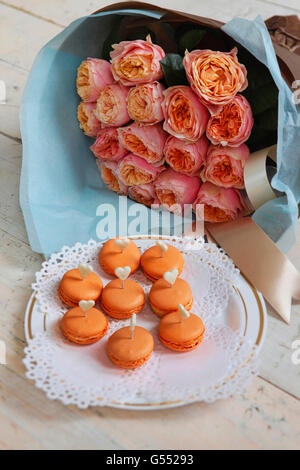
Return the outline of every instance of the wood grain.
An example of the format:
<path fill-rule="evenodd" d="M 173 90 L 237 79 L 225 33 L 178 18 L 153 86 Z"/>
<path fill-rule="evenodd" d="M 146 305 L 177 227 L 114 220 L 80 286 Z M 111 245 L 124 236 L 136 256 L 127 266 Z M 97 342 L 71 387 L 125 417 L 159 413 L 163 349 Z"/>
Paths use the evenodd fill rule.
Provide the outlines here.
<path fill-rule="evenodd" d="M 182 0 L 147 0 L 147 3 L 153 4 L 167 8 L 185 11 L 199 15 L 226 21 L 230 20 L 234 16 L 238 16 L 253 19 L 259 14 L 264 18 L 276 15 L 286 14 L 288 6 L 290 13 L 300 8 L 298 0 L 293 0 L 269 2 L 260 0 L 253 0 L 245 2 L 238 0 L 225 1 L 223 0 L 186 0 L 183 7 Z M 1 3 L 12 7 L 19 11 L 27 12 L 37 18 L 52 22 L 59 26 L 63 25 L 65 26 L 77 18 L 91 13 L 110 4 L 117 3 L 117 0 L 91 0 L 87 2 L 83 2 L 71 0 L 53 0 L 49 1 L 33 0 L 6 0 L 0 2 Z"/>

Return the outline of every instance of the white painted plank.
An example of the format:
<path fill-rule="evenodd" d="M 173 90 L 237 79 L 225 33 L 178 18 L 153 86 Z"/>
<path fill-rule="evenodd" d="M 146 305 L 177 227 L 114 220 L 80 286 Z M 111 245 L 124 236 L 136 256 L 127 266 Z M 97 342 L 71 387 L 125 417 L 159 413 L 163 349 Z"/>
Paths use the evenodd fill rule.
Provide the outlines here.
<path fill-rule="evenodd" d="M 12 235 L 23 242 L 28 243 L 28 240 L 21 210 L 19 206 L 19 184 L 21 164 L 22 147 L 21 144 L 0 134 L 0 228 L 4 231 Z"/>
<path fill-rule="evenodd" d="M 6 87 L 6 99 L 5 103 L 0 103 L 0 132 L 16 138 L 20 138 L 19 121 L 19 108 L 25 84 L 28 76 L 28 72 L 24 70 L 0 61 L 0 80 L 4 80 Z"/>
<path fill-rule="evenodd" d="M 243 395 L 209 405 L 200 403 L 177 409 L 145 412 L 120 410 L 106 408 L 90 409 L 82 411 L 74 407 L 66 407 L 56 401 L 50 401 L 42 391 L 36 389 L 31 382 L 9 370 L 3 370 L 1 374 L 0 413 L 16 432 L 0 435 L 1 445 L 5 448 L 21 449 L 26 448 L 63 449 L 161 449 L 165 450 L 172 449 L 299 449 L 299 423 L 300 419 L 298 401 L 260 379 L 256 379 L 253 385 Z"/>
<path fill-rule="evenodd" d="M 277 5 L 279 5 L 287 9 L 287 14 L 291 14 L 294 12 L 288 12 L 288 10 L 293 10 L 298 11 L 298 15 L 299 15 L 300 9 L 300 4 L 299 0 L 262 0 L 267 3 L 268 3 L 272 6 Z"/>
<path fill-rule="evenodd" d="M 29 70 L 36 55 L 43 45 L 62 30 L 62 28 L 54 24 L 45 21 L 0 3 L 0 60 L 4 61 L 24 69 Z"/>
<path fill-rule="evenodd" d="M 261 14 L 265 18 L 276 15 L 290 14 L 300 9 L 298 0 L 278 0 L 268 2 L 263 0 L 248 0 L 246 3 L 239 0 L 223 1 L 225 0 L 203 0 L 199 1 L 191 0 L 186 0 L 183 7 L 182 0 L 148 0 L 148 3 L 153 4 L 167 8 L 179 10 L 199 15 L 217 19 L 227 21 L 234 16 L 241 16 L 247 18 L 254 18 L 257 14 Z M 91 13 L 99 9 L 117 2 L 112 0 L 91 0 L 87 3 L 80 0 L 26 0 L 26 3 L 22 0 L 5 0 L 5 2 L 1 2 L 43 18 L 54 22 L 60 25 L 66 25 L 77 18 Z"/>
<path fill-rule="evenodd" d="M 272 383 L 286 390 L 300 398 L 300 366 L 293 364 L 291 358 L 293 351 L 292 344 L 296 339 L 300 340 L 300 302 L 293 302 L 291 320 L 291 325 L 286 325 L 281 321 L 273 310 L 271 306 L 268 306 L 269 315 L 268 320 L 269 325 L 267 337 L 261 355 L 261 375 Z M 299 219 L 298 226 L 297 242 L 289 252 L 288 257 L 300 273 L 300 221 Z"/>

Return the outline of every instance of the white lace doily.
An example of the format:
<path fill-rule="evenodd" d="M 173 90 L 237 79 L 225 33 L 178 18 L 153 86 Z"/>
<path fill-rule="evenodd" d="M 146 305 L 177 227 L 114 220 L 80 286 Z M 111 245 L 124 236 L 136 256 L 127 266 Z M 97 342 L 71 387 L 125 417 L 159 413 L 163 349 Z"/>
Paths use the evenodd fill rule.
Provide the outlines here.
<path fill-rule="evenodd" d="M 60 321 L 67 308 L 58 297 L 58 285 L 64 273 L 82 263 L 90 263 L 96 273 L 100 275 L 104 285 L 112 279 L 99 267 L 98 256 L 101 244 L 91 240 L 87 245 L 77 244 L 73 247 L 64 247 L 60 253 L 52 255 L 50 259 L 42 264 L 42 268 L 36 275 L 36 281 L 33 286 L 41 315 L 46 314 L 46 331 L 35 336 L 25 349 L 24 363 L 27 369 L 27 377 L 34 380 L 37 387 L 43 389 L 50 399 L 59 399 L 65 404 L 75 404 L 81 408 L 98 405 L 121 404 L 188 403 L 192 401 L 203 401 L 210 402 L 241 392 L 257 372 L 257 354 L 255 346 L 251 344 L 239 333 L 233 330 L 224 323 L 221 313 L 225 309 L 233 292 L 232 286 L 236 283 L 239 273 L 229 258 L 213 244 L 187 239 L 172 239 L 168 241 L 181 250 L 185 260 L 184 270 L 181 276 L 188 281 L 192 289 L 194 298 L 193 313 L 199 314 L 204 322 L 206 329 L 203 341 L 197 350 L 186 353 L 175 353 L 165 348 L 157 338 L 158 317 L 152 312 L 147 302 L 143 310 L 137 317 L 137 323 L 150 330 L 154 337 L 155 347 L 150 360 L 142 367 L 129 371 L 120 369 L 110 362 L 106 354 L 106 343 L 108 338 L 116 329 L 129 324 L 129 320 L 119 320 L 109 319 L 109 333 L 97 343 L 87 346 L 79 346 L 66 340 L 60 330 Z M 130 277 L 139 282 L 147 295 L 152 284 L 140 270 Z M 136 239 L 135 242 L 142 252 L 155 242 L 148 239 Z"/>

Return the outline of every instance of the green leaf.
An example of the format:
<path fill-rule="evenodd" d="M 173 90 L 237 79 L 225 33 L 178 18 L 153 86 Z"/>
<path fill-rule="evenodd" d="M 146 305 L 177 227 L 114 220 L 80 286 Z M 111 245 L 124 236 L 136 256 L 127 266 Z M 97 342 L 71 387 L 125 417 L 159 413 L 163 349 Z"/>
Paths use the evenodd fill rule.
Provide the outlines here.
<path fill-rule="evenodd" d="M 112 50 L 112 44 L 115 44 L 120 42 L 119 29 L 120 31 L 120 24 L 123 18 L 123 16 L 118 16 L 114 24 L 111 29 L 109 34 L 106 38 L 103 43 L 101 58 L 110 61 L 110 53 Z"/>
<path fill-rule="evenodd" d="M 195 49 L 198 44 L 202 39 L 205 36 L 206 32 L 204 29 L 193 29 L 195 30 L 190 30 L 186 32 L 180 37 L 179 42 L 179 51 L 183 56 L 186 50 L 190 51 L 194 49 Z"/>
<path fill-rule="evenodd" d="M 188 82 L 186 76 L 185 70 L 183 64 L 183 58 L 180 54 L 169 53 L 160 61 L 164 76 L 167 86 L 182 85 L 188 85 Z"/>
<path fill-rule="evenodd" d="M 277 136 L 278 114 L 277 106 L 276 106 L 254 117 L 254 125 L 250 137 L 246 143 L 249 147 L 251 152 L 264 148 L 277 142 Z"/>
<path fill-rule="evenodd" d="M 276 107 L 278 100 L 278 89 L 274 83 L 270 83 L 259 87 L 255 89 L 246 89 L 244 93 L 243 93 L 250 103 L 252 110 L 254 116 L 258 114 L 262 113 L 266 111 L 270 108 Z"/>

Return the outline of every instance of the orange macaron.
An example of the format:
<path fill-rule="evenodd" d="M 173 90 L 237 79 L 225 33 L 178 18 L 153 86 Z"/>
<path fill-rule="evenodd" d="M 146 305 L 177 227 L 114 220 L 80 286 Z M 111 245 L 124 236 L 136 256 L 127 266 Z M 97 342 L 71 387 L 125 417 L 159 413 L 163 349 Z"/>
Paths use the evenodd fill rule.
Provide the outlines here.
<path fill-rule="evenodd" d="M 128 326 L 118 330 L 108 339 L 107 346 L 107 353 L 112 362 L 121 368 L 132 369 L 143 365 L 150 357 L 152 353 L 154 345 L 154 341 L 150 332 L 142 327 L 136 325 L 132 338 L 130 327 Z"/>
<path fill-rule="evenodd" d="M 102 280 L 100 278 L 96 273 L 90 272 L 87 276 L 83 278 L 81 273 L 79 269 L 73 269 L 66 272 L 63 277 L 60 283 L 58 291 L 60 299 L 69 306 L 73 307 L 77 306 L 81 299 L 88 299 L 96 301 L 100 298 L 102 292 L 103 286 Z"/>
<path fill-rule="evenodd" d="M 111 239 L 104 243 L 102 248 L 99 254 L 99 262 L 104 271 L 109 274 L 114 275 L 115 269 L 120 266 L 129 266 L 131 269 L 131 273 L 135 272 L 139 268 L 141 256 L 140 252 L 138 248 L 132 240 L 126 239 Z M 123 242 L 124 240 L 124 246 L 119 246 L 115 243 Z"/>
<path fill-rule="evenodd" d="M 189 317 L 182 320 L 179 311 L 165 315 L 160 321 L 159 328 L 159 340 L 169 349 L 180 352 L 186 352 L 195 349 L 202 341 L 205 330 L 204 325 L 200 317 L 192 313 L 189 314 Z"/>
<path fill-rule="evenodd" d="M 166 244 L 165 246 L 167 247 L 166 251 L 162 252 L 159 246 L 155 245 L 146 250 L 143 254 L 141 258 L 141 266 L 146 277 L 147 277 L 153 282 L 163 277 L 164 272 L 168 271 L 174 268 L 178 269 L 179 274 L 181 273 L 184 265 L 184 260 L 179 250 L 175 247 L 171 245 Z"/>
<path fill-rule="evenodd" d="M 149 302 L 151 307 L 155 314 L 161 317 L 171 312 L 177 311 L 178 305 L 179 303 L 183 305 L 185 309 L 190 310 L 193 304 L 193 297 L 191 289 L 188 283 L 184 280 L 180 278 L 177 278 L 172 286 L 163 278 L 161 278 L 153 284 L 149 294 Z"/>
<path fill-rule="evenodd" d="M 114 279 L 104 287 L 101 300 L 101 305 L 104 312 L 113 318 L 122 319 L 130 318 L 132 314 L 138 314 L 144 306 L 145 302 L 145 294 L 141 285 L 131 279 L 127 279 L 123 281 L 124 288 L 122 288 L 122 281 L 119 279 Z"/>
<path fill-rule="evenodd" d="M 88 311 L 84 312 L 81 307 L 77 306 L 69 310 L 64 316 L 61 323 L 61 328 L 64 335 L 67 339 L 78 344 L 85 345 L 95 343 L 107 333 L 108 327 L 108 321 L 104 314 L 99 310 L 95 308 L 90 308 Z"/>

